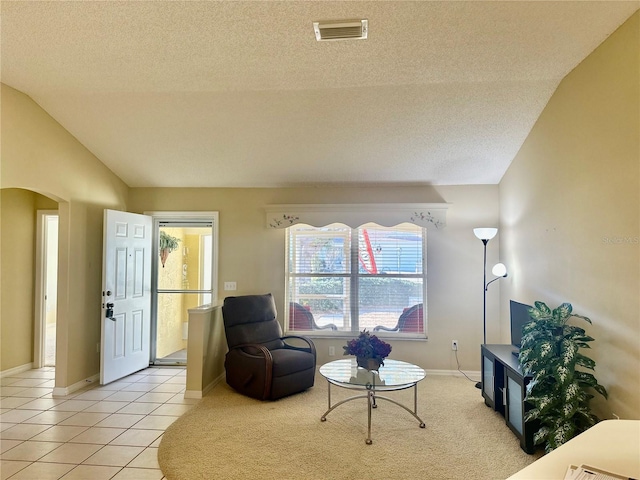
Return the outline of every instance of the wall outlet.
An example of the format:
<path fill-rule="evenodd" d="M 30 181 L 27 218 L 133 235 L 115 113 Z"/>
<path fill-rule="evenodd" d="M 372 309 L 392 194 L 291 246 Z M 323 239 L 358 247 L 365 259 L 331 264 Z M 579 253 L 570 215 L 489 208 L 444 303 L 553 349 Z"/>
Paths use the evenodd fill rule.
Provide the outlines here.
<path fill-rule="evenodd" d="M 458 341 L 456 340 L 452 340 L 451 347 L 451 348 L 453 351 L 457 351 L 458 349 Z"/>
<path fill-rule="evenodd" d="M 224 290 L 227 291 L 235 291 L 237 287 L 236 282 L 224 282 Z"/>
<path fill-rule="evenodd" d="M 329 346 L 329 356 L 335 356 L 335 347 L 333 346 Z"/>

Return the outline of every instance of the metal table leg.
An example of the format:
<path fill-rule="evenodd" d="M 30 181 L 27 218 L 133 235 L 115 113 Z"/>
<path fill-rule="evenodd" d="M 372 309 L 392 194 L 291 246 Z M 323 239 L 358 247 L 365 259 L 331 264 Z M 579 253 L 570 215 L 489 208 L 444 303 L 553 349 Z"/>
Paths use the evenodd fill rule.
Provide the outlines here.
<path fill-rule="evenodd" d="M 417 383 L 412 385 L 414 392 L 414 401 L 413 410 L 391 398 L 377 395 L 374 387 L 370 385 L 367 386 L 367 393 L 363 395 L 359 395 L 353 396 L 339 402 L 332 406 L 331 403 L 331 382 L 328 382 L 328 410 L 321 416 L 320 420 L 324 422 L 329 413 L 339 406 L 349 401 L 361 398 L 367 398 L 367 419 L 368 423 L 367 428 L 367 438 L 365 439 L 365 443 L 370 446 L 373 442 L 371 436 L 372 410 L 373 408 L 377 408 L 376 400 L 379 399 L 385 400 L 398 406 L 404 409 L 411 414 L 414 418 L 418 420 L 420 428 L 425 428 L 426 426 L 424 422 L 417 414 Z"/>

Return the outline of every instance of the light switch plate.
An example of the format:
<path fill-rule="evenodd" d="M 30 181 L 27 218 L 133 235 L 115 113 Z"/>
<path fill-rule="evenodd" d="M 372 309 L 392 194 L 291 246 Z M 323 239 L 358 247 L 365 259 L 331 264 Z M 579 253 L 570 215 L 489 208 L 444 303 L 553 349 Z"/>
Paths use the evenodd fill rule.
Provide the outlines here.
<path fill-rule="evenodd" d="M 235 291 L 237 287 L 236 282 L 224 282 L 224 290 L 227 291 Z"/>

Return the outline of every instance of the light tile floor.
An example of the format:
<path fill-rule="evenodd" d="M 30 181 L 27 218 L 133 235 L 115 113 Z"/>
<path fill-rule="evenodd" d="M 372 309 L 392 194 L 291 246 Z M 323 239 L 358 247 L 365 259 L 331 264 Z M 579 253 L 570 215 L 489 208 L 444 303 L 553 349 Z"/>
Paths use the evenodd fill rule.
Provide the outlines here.
<path fill-rule="evenodd" d="M 183 399 L 187 371 L 182 367 L 151 367 L 104 386 L 94 384 L 65 397 L 52 397 L 55 369 L 48 367 L 0 378 L 0 479 L 23 480 L 86 480 L 160 480 L 164 478 L 157 461 L 157 452 L 161 437 L 166 428 L 181 415 L 190 409 L 198 400 Z"/>

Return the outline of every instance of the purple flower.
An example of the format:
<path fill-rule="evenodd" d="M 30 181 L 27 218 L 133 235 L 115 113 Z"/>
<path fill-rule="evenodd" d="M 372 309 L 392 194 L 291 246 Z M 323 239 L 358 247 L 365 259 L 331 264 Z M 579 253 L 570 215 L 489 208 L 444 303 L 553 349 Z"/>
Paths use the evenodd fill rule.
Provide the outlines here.
<path fill-rule="evenodd" d="M 352 339 L 347 342 L 346 346 L 343 347 L 344 351 L 344 355 L 353 355 L 357 357 L 374 358 L 382 362 L 383 359 L 389 355 L 392 349 L 391 345 L 378 338 L 377 336 L 371 334 L 364 329 L 357 338 Z"/>

